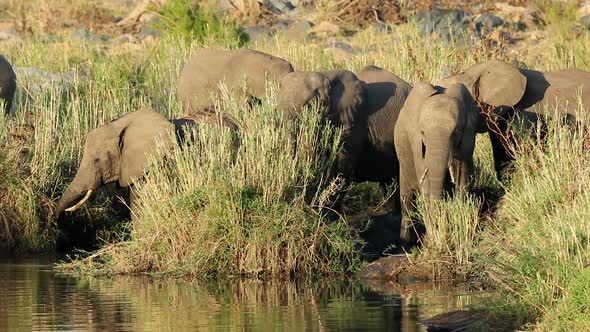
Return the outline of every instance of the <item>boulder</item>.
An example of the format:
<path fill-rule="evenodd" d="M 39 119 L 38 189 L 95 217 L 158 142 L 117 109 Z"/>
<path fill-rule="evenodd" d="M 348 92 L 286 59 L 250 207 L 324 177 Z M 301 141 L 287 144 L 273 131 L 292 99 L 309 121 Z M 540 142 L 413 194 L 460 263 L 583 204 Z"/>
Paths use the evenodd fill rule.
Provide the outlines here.
<path fill-rule="evenodd" d="M 501 26 L 505 23 L 499 16 L 488 14 L 482 14 L 477 17 L 475 21 L 475 27 L 478 34 L 482 34 L 493 30 L 497 27 Z"/>
<path fill-rule="evenodd" d="M 426 12 L 418 13 L 416 17 L 421 35 L 426 36 L 436 35 L 447 40 L 461 36 L 466 32 L 469 22 L 469 15 L 463 11 L 459 10 L 442 10 L 437 9 Z"/>
<path fill-rule="evenodd" d="M 500 2 L 501 3 L 494 3 L 497 10 L 496 15 L 503 19 L 503 21 L 513 23 L 516 27 L 521 29 L 528 28 L 533 28 L 537 26 L 541 21 L 539 17 L 539 13 L 537 8 L 533 7 L 529 7 L 513 6 L 509 4 Z"/>
<path fill-rule="evenodd" d="M 314 25 L 310 22 L 305 20 L 301 21 L 296 21 L 289 25 L 285 31 L 287 37 L 291 39 L 296 39 L 301 40 L 306 38 L 308 34 L 309 33 L 310 33 L 313 26 Z"/>
<path fill-rule="evenodd" d="M 71 71 L 60 73 L 55 73 L 49 72 L 33 67 L 16 67 L 15 69 L 19 82 L 19 87 L 25 87 L 25 92 L 30 96 L 36 95 L 48 89 L 69 89 L 81 82 L 87 81 L 87 78 L 80 76 L 77 72 Z"/>
<path fill-rule="evenodd" d="M 254 25 L 252 26 L 248 26 L 243 28 L 244 32 L 248 35 L 248 42 L 253 43 L 255 43 L 267 40 L 273 35 L 273 31 L 270 29 L 262 25 Z"/>
<path fill-rule="evenodd" d="M 91 32 L 87 29 L 86 28 L 82 28 L 77 30 L 76 30 L 70 34 L 70 38 L 74 40 L 86 41 L 101 42 L 106 42 L 110 40 L 111 38 L 110 36 L 102 34 L 101 35 L 97 35 Z"/>

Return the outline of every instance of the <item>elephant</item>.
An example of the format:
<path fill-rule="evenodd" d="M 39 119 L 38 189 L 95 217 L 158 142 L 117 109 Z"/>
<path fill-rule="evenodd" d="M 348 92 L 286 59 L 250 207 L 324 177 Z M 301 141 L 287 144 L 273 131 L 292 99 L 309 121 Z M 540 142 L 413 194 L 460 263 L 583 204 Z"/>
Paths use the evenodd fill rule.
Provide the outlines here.
<path fill-rule="evenodd" d="M 569 120 L 574 119 L 580 110 L 578 106 L 580 100 L 584 110 L 590 110 L 590 72 L 574 69 L 568 69 L 546 72 L 518 68 L 506 62 L 498 60 L 491 60 L 474 65 L 462 72 L 446 78 L 438 83 L 442 86 L 455 83 L 463 83 L 477 102 L 481 112 L 485 112 L 488 106 L 499 119 L 488 124 L 488 131 L 492 145 L 496 175 L 502 181 L 506 176 L 514 159 L 510 151 L 515 139 L 509 124 L 515 117 L 522 117 L 534 122 L 541 122 L 543 110 L 547 106 L 551 109 L 555 109 Z"/>
<path fill-rule="evenodd" d="M 346 159 L 342 156 L 343 163 L 348 163 L 348 170 L 349 180 L 356 182 L 362 182 L 367 181 L 378 182 L 384 187 L 389 184 L 397 182 L 399 174 L 399 166 L 394 144 L 394 127 L 403 104 L 411 90 L 412 86 L 394 74 L 384 69 L 374 66 L 366 66 L 355 77 L 347 72 L 348 80 L 356 84 L 356 92 L 350 95 L 363 95 L 364 103 L 354 102 L 354 111 L 355 131 L 346 137 L 351 147 L 345 153 L 354 153 L 353 158 Z M 294 72 L 286 76 L 281 83 L 279 94 L 279 109 L 291 112 L 307 104 L 314 98 L 318 100 L 320 104 L 329 109 L 330 102 L 337 98 L 342 98 L 337 91 L 331 89 L 330 81 L 324 72 Z M 393 203 L 395 209 L 399 210 L 399 191 L 396 190 Z M 346 123 L 351 120 L 344 119 L 336 123 Z M 336 110 L 335 114 L 339 114 L 338 107 L 332 106 Z M 359 80 L 363 83 L 355 83 Z"/>
<path fill-rule="evenodd" d="M 54 214 L 58 219 L 66 212 L 74 211 L 83 205 L 90 197 L 92 193 L 96 191 L 103 185 L 115 182 L 124 188 L 132 186 L 135 180 L 143 177 L 148 155 L 154 151 L 158 140 L 171 147 L 170 133 L 174 132 L 175 126 L 162 115 L 152 110 L 139 110 L 125 115 L 104 125 L 92 130 L 86 135 L 82 159 L 75 177 L 66 189 L 57 204 Z M 133 210 L 134 200 L 133 191 L 130 189 L 130 205 Z"/>
<path fill-rule="evenodd" d="M 358 77 L 366 83 L 367 101 L 365 111 L 367 115 L 368 135 L 364 142 L 359 162 L 354 177 L 357 182 L 367 181 L 378 182 L 383 186 L 397 181 L 399 176 L 399 166 L 394 141 L 394 128 L 403 105 L 412 88 L 410 84 L 387 70 L 374 66 L 367 66 L 358 73 Z"/>
<path fill-rule="evenodd" d="M 474 168 L 473 156 L 475 145 L 476 133 L 485 132 L 486 128 L 474 100 L 466 87 L 460 83 L 447 85 L 447 87 L 433 86 L 429 83 L 419 82 L 414 87 L 405 101 L 396 124 L 394 134 L 395 147 L 399 160 L 400 175 L 399 179 L 402 204 L 402 223 L 400 237 L 406 244 L 413 240 L 412 232 L 413 228 L 411 215 L 415 194 L 420 193 L 430 199 L 442 199 L 445 193 L 450 191 L 453 186 L 459 191 L 469 190 L 472 180 Z"/>
<path fill-rule="evenodd" d="M 286 60 L 261 52 L 249 49 L 226 50 L 214 49 L 200 49 L 186 63 L 182 69 L 177 84 L 177 95 L 179 102 L 188 106 L 190 111 L 196 111 L 214 105 L 214 95 L 220 92 L 219 83 L 224 82 L 231 93 L 239 93 L 249 104 L 253 101 L 262 99 L 266 93 L 267 82 L 273 82 L 277 83 L 287 74 L 293 71 L 293 66 Z M 245 91 L 241 90 L 243 86 L 243 80 L 245 80 Z"/>
<path fill-rule="evenodd" d="M 5 114 L 9 114 L 11 110 L 16 89 L 16 75 L 11 65 L 5 57 L 0 54 L 0 99 L 4 101 L 4 108 Z"/>
<path fill-rule="evenodd" d="M 278 109 L 286 119 L 295 119 L 303 107 L 310 104 L 313 100 L 317 100 L 323 119 L 327 121 L 334 126 L 342 128 L 342 147 L 337 158 L 336 172 L 341 174 L 346 178 L 351 178 L 358 162 L 364 139 L 367 135 L 366 114 L 364 110 L 367 98 L 365 83 L 358 79 L 355 74 L 347 70 L 331 70 L 319 72 L 298 71 L 287 74 L 280 82 L 278 94 Z"/>

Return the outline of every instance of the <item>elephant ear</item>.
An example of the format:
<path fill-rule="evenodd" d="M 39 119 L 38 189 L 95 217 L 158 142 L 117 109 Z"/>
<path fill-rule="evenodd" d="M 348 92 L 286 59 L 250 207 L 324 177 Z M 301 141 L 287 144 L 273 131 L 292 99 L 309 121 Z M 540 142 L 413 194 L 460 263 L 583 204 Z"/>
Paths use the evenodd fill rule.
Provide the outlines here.
<path fill-rule="evenodd" d="M 428 83 L 424 82 L 418 82 L 412 89 L 406 100 L 404 104 L 404 108 L 410 108 L 415 109 L 419 108 L 422 103 L 429 97 L 438 93 L 435 87 Z"/>
<path fill-rule="evenodd" d="M 527 79 L 516 67 L 503 61 L 495 60 L 491 60 L 482 64 L 476 65 L 467 70 L 464 74 L 475 79 L 471 90 L 475 98 L 478 98 L 487 104 L 498 107 L 503 106 L 511 107 L 517 104 L 523 97 L 526 89 Z"/>
<path fill-rule="evenodd" d="M 133 113 L 133 115 L 121 136 L 121 141 L 120 145 L 121 153 L 120 174 L 119 183 L 122 187 L 126 187 L 132 184 L 144 175 L 148 156 L 156 151 L 159 142 L 163 143 L 165 147 L 170 147 L 174 144 L 173 136 L 175 126 L 162 115 L 152 110 L 141 110 Z"/>

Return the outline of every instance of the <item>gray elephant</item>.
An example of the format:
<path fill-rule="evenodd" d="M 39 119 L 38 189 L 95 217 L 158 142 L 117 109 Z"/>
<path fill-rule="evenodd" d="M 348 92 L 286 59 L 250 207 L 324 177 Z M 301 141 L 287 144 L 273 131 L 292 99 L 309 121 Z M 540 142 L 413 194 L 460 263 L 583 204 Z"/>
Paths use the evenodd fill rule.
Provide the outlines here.
<path fill-rule="evenodd" d="M 5 114 L 9 113 L 12 107 L 14 95 L 16 90 L 16 75 L 11 65 L 5 57 L 0 54 L 0 99 L 4 101 L 4 106 Z"/>
<path fill-rule="evenodd" d="M 467 190 L 471 184 L 473 173 L 473 157 L 476 133 L 485 132 L 486 128 L 473 99 L 466 87 L 462 84 L 450 84 L 445 88 L 420 82 L 412 90 L 405 102 L 395 127 L 394 139 L 400 167 L 400 188 L 403 210 L 402 224 L 400 238 L 407 244 L 413 240 L 411 217 L 415 194 L 420 193 L 428 198 L 441 199 L 453 186 L 460 191 Z"/>
<path fill-rule="evenodd" d="M 349 163 L 348 174 L 350 180 L 357 182 L 369 181 L 378 182 L 383 186 L 397 182 L 399 174 L 398 162 L 394 142 L 394 127 L 405 100 L 412 89 L 411 85 L 392 73 L 376 66 L 366 66 L 355 76 L 345 70 L 347 79 L 345 85 L 354 85 L 348 90 L 356 92 L 344 95 L 331 87 L 339 81 L 331 82 L 324 72 L 297 72 L 287 75 L 281 83 L 281 87 L 279 91 L 279 107 L 284 110 L 296 110 L 305 105 L 315 98 L 328 109 L 335 109 L 332 118 L 342 110 L 335 106 L 334 100 L 338 100 L 345 96 L 356 96 L 356 102 L 346 102 L 354 106 L 354 116 L 349 119 L 344 118 L 337 123 L 343 123 L 357 122 L 350 128 L 355 128 L 347 137 L 350 148 L 343 153 L 355 153 L 351 158 L 342 157 L 343 162 Z M 399 191 L 395 191 L 393 207 L 399 209 Z M 365 101 L 361 102 L 358 96 L 362 96 Z"/>
<path fill-rule="evenodd" d="M 366 83 L 367 99 L 365 111 L 367 115 L 368 135 L 364 142 L 360 158 L 361 162 L 357 166 L 354 177 L 357 182 L 367 181 L 378 182 L 383 185 L 390 184 L 398 179 L 399 173 L 398 161 L 394 141 L 394 129 L 400 112 L 407 97 L 412 89 L 411 85 L 392 73 L 376 66 L 367 66 L 358 73 L 358 77 Z"/>
<path fill-rule="evenodd" d="M 353 73 L 347 70 L 332 70 L 319 72 L 295 72 L 287 74 L 280 83 L 278 95 L 278 108 L 287 118 L 294 119 L 304 106 L 309 105 L 313 100 L 317 100 L 324 118 L 333 125 L 342 128 L 342 147 L 337 160 L 337 172 L 350 179 L 353 175 L 360 155 L 364 140 L 367 135 L 366 115 L 365 108 L 367 98 L 365 84 Z"/>
<path fill-rule="evenodd" d="M 212 97 L 220 92 L 219 83 L 224 82 L 231 93 L 236 93 L 250 103 L 254 99 L 260 100 L 265 96 L 267 83 L 272 82 L 278 83 L 285 75 L 293 71 L 292 65 L 286 60 L 258 51 L 247 49 L 228 50 L 210 49 L 201 49 L 190 58 L 184 66 L 180 74 L 177 85 L 177 98 L 183 104 L 188 105 L 191 111 L 195 111 L 209 107 L 215 103 Z M 245 91 L 241 89 L 245 79 Z"/>
<path fill-rule="evenodd" d="M 533 121 L 543 118 L 535 115 L 543 111 L 545 106 L 556 109 L 570 119 L 574 118 L 579 111 L 579 96 L 584 110 L 590 110 L 590 72 L 574 69 L 568 69 L 549 72 L 543 72 L 518 68 L 506 62 L 497 60 L 492 60 L 474 65 L 463 72 L 442 80 L 439 84 L 444 86 L 454 83 L 462 83 L 467 87 L 474 99 L 478 101 L 482 111 L 489 106 L 495 115 L 499 116 L 498 120 L 489 124 L 489 134 L 492 145 L 497 176 L 502 180 L 514 159 L 510 151 L 510 144 L 514 143 L 515 138 L 510 129 L 509 123 L 516 117 L 522 117 Z"/>
<path fill-rule="evenodd" d="M 169 133 L 173 133 L 176 127 L 162 115 L 152 110 L 140 110 L 125 115 L 109 123 L 92 130 L 86 136 L 82 159 L 75 177 L 66 189 L 57 204 L 54 214 L 58 219 L 65 212 L 71 212 L 76 210 L 88 200 L 93 192 L 97 191 L 103 185 L 116 182 L 123 188 L 132 186 L 135 180 L 143 176 L 148 154 L 153 152 L 156 146 L 156 141 L 160 140 L 165 144 L 172 144 Z M 130 197 L 130 206 L 134 205 L 134 196 L 131 190 Z"/>

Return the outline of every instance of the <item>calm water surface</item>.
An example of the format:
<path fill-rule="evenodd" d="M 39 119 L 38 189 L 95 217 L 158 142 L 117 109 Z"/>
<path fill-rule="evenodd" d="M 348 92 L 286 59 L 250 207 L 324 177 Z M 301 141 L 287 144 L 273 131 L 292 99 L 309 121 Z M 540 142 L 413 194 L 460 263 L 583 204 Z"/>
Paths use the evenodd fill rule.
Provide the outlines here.
<path fill-rule="evenodd" d="M 353 280 L 323 280 L 312 283 L 280 282 L 265 282 L 249 280 L 229 280 L 210 282 L 163 279 L 153 279 L 146 277 L 78 278 L 58 276 L 52 270 L 53 258 L 20 259 L 0 258 L 0 331 L 184 331 L 404 331 L 425 331 L 418 321 L 436 314 L 471 305 L 481 298 L 482 294 L 461 288 L 447 289 L 421 284 L 387 284 Z"/>

